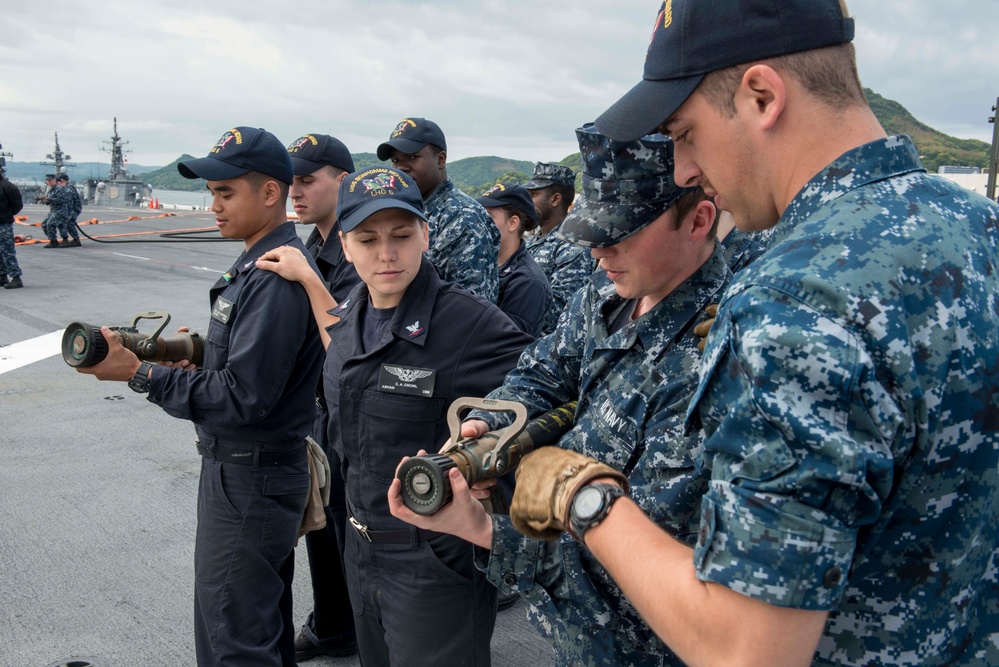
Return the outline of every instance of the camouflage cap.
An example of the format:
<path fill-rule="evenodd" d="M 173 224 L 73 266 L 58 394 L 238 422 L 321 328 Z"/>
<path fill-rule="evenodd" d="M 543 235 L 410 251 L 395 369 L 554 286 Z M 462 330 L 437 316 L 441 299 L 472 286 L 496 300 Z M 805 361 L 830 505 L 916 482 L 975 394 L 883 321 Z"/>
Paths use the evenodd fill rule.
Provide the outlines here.
<path fill-rule="evenodd" d="M 56 178 L 56 174 L 52 173 L 47 173 L 49 174 L 45 174 L 45 180 L 55 180 Z"/>
<path fill-rule="evenodd" d="M 532 177 L 528 182 L 524 183 L 524 187 L 530 190 L 540 189 L 557 184 L 565 185 L 571 187 L 575 187 L 575 174 L 570 167 L 554 163 L 547 163 L 537 162 L 534 167 L 534 171 Z"/>
<path fill-rule="evenodd" d="M 590 247 L 608 247 L 616 244 L 645 227 L 665 212 L 682 196 L 697 188 L 678 188 L 674 181 L 673 145 L 670 139 L 662 135 L 648 135 L 632 141 L 616 141 L 601 135 L 591 123 L 576 130 L 583 164 L 582 194 L 556 233 L 574 244 Z"/>

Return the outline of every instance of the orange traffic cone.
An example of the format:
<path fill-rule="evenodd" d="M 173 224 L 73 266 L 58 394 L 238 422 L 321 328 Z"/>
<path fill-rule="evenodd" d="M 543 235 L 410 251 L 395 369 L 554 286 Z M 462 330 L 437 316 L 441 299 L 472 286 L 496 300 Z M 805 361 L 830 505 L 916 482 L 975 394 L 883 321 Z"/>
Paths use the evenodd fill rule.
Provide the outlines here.
<path fill-rule="evenodd" d="M 155 205 L 156 209 L 160 209 L 160 205 L 157 197 L 155 200 Z"/>
<path fill-rule="evenodd" d="M 149 201 L 148 208 L 150 209 L 154 208 L 154 202 L 153 198 L 150 198 Z"/>

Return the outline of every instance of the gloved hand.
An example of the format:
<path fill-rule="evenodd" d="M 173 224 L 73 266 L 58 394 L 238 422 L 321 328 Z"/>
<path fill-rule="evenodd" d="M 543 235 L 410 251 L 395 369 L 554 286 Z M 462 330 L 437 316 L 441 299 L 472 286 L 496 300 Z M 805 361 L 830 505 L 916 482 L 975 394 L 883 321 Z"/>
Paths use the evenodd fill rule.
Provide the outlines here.
<path fill-rule="evenodd" d="M 516 487 L 510 510 L 513 526 L 528 537 L 550 541 L 557 540 L 562 531 L 569 529 L 569 512 L 574 495 L 584 486 L 597 478 L 608 477 L 618 481 L 627 491 L 628 479 L 620 472 L 596 460 L 581 454 L 555 446 L 545 446 L 537 449 L 524 457 L 516 470 Z"/>
<path fill-rule="evenodd" d="M 718 304 L 710 304 L 705 309 L 705 313 L 709 315 L 709 319 L 695 326 L 693 330 L 694 334 L 702 338 L 697 345 L 699 351 L 703 353 L 706 343 L 706 338 L 713 324 L 714 324 L 718 309 Z"/>

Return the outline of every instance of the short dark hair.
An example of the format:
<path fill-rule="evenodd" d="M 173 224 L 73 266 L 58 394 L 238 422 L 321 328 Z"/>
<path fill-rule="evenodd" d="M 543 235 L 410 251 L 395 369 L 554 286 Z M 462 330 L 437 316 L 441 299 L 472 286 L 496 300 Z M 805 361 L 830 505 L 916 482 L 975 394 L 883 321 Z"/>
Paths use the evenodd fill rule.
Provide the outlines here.
<path fill-rule="evenodd" d="M 673 205 L 670 209 L 674 214 L 670 227 L 674 230 L 679 229 L 684 219 L 700 202 L 710 200 L 703 188 L 697 187 L 694 191 L 681 196 Z M 712 226 L 706 238 L 715 238 L 719 219 L 719 212 L 716 208 L 716 211 Z"/>
<path fill-rule="evenodd" d="M 549 197 L 555 194 L 560 194 L 562 198 L 564 208 L 567 212 L 575 197 L 575 189 L 571 186 L 563 184 L 552 184 L 540 189 L 545 197 Z"/>
<path fill-rule="evenodd" d="M 339 177 L 343 173 L 348 173 L 346 170 L 336 166 L 327 164 L 322 165 L 332 177 L 335 178 Z"/>
<path fill-rule="evenodd" d="M 279 185 L 279 190 L 282 204 L 286 204 L 289 190 L 289 185 L 274 177 L 255 171 L 250 170 L 241 176 L 250 184 L 254 191 L 258 191 L 267 181 L 273 181 Z"/>

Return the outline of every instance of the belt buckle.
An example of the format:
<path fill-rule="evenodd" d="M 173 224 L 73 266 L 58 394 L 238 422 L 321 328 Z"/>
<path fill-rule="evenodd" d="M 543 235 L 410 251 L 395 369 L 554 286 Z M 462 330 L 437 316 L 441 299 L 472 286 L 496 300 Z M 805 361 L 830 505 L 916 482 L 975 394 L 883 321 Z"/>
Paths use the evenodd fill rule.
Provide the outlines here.
<path fill-rule="evenodd" d="M 349 521 L 354 528 L 370 542 L 373 542 L 368 532 L 368 527 L 362 524 L 358 521 L 352 516 L 349 516 Z"/>

